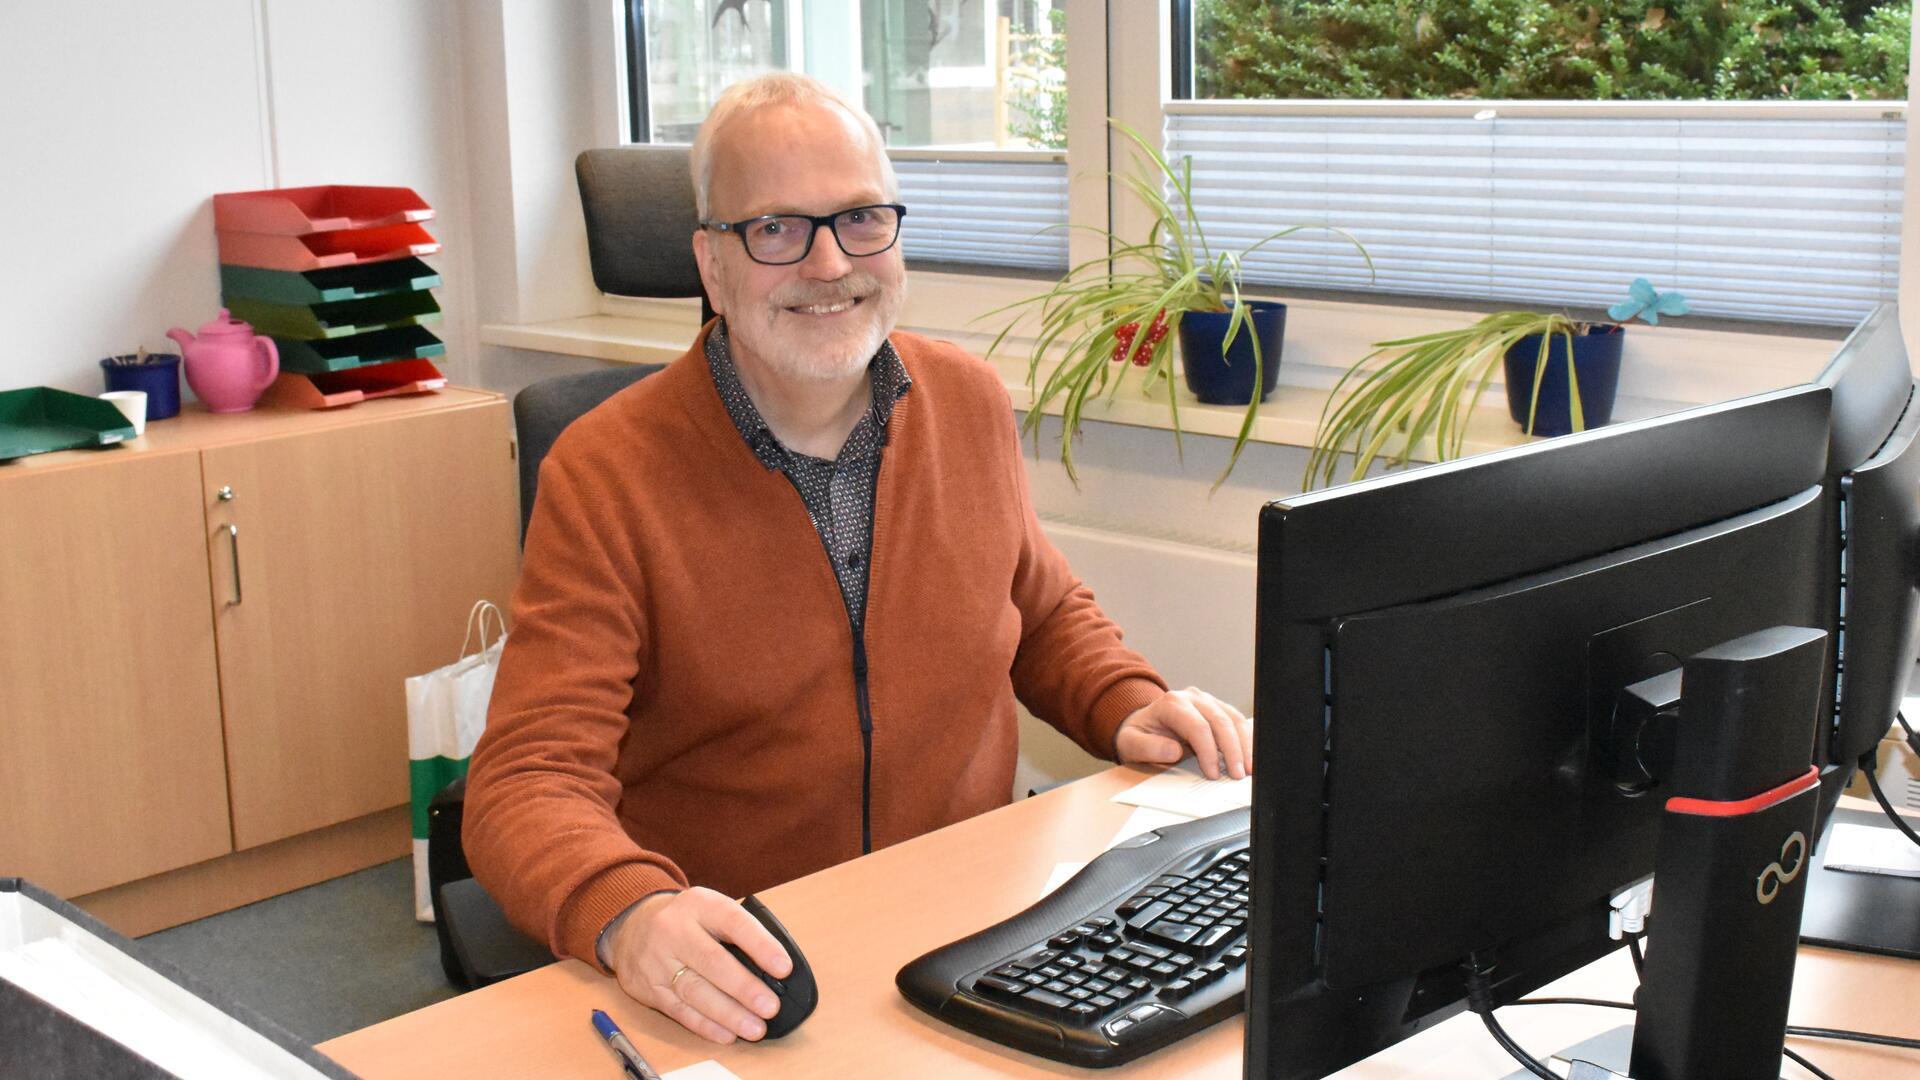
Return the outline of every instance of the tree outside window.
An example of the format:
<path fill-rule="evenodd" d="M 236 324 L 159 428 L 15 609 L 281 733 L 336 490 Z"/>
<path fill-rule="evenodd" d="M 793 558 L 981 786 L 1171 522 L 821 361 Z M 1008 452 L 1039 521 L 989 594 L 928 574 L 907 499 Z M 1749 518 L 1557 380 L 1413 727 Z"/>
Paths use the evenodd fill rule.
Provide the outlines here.
<path fill-rule="evenodd" d="M 1284 99 L 1755 100 L 1905 100 L 1912 6 L 1905 0 L 1675 0 L 1663 5 L 1615 0 L 1571 4 L 1546 0 L 1450 0 L 1433 4 L 1370 0 L 1193 0 L 1194 97 Z"/>

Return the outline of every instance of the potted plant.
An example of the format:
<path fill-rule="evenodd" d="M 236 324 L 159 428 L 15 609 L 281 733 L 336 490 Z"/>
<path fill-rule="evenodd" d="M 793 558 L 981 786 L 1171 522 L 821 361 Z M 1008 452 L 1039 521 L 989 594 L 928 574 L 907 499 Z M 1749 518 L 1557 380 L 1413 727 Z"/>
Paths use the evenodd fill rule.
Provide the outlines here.
<path fill-rule="evenodd" d="M 1228 463 L 1215 486 L 1229 474 L 1249 437 L 1260 403 L 1275 387 L 1285 322 L 1285 304 L 1243 298 L 1243 261 L 1269 242 L 1307 228 L 1324 228 L 1347 239 L 1372 266 L 1363 247 L 1344 231 L 1324 226 L 1291 226 L 1238 251 L 1214 250 L 1195 212 L 1191 195 L 1191 157 L 1182 158 L 1177 168 L 1127 125 L 1110 119 L 1109 123 L 1140 150 L 1148 164 L 1142 175 L 1124 174 L 1120 181 L 1153 213 L 1153 224 L 1144 242 L 1125 243 L 1105 229 L 1092 230 L 1105 239 L 1110 253 L 1074 266 L 1046 292 L 988 312 L 986 318 L 1011 311 L 1038 312 L 1039 326 L 1029 357 L 1028 382 L 1035 394 L 1021 430 L 1036 438 L 1046 406 L 1059 399 L 1064 426 L 1060 460 L 1077 484 L 1072 448 L 1088 401 L 1104 393 L 1111 400 L 1133 369 L 1139 369 L 1141 393 L 1163 389 L 1179 450 L 1181 433 L 1178 395 L 1173 391 L 1174 339 L 1180 341 L 1188 387 L 1203 402 L 1247 405 Z M 1019 323 L 1018 318 L 1001 330 L 987 350 L 989 359 Z M 1057 347 L 1061 358 L 1042 374 L 1048 357 Z"/>
<path fill-rule="evenodd" d="M 1335 481 L 1342 455 L 1353 455 L 1350 479 L 1360 479 L 1383 454 L 1388 468 L 1405 466 L 1423 440 L 1430 445 L 1436 462 L 1460 456 L 1468 419 L 1498 366 L 1504 365 L 1510 415 L 1529 435 L 1556 435 L 1605 424 L 1611 416 L 1626 322 L 1638 318 L 1657 326 L 1660 315 L 1686 314 L 1689 308 L 1680 293 L 1659 293 L 1643 277 L 1634 281 L 1629 297 L 1607 309 L 1613 323 L 1583 323 L 1566 315 L 1518 311 L 1493 312 L 1462 328 L 1382 342 L 1343 375 L 1328 397 L 1303 481 L 1307 488 Z"/>

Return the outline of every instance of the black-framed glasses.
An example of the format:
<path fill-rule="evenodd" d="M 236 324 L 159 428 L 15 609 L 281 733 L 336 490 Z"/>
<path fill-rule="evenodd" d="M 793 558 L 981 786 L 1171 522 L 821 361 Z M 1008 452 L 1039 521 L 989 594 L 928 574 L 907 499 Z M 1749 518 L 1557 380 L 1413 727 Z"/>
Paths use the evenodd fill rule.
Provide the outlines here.
<path fill-rule="evenodd" d="M 818 230 L 824 227 L 830 230 L 841 250 L 850 257 L 873 256 L 889 250 L 897 241 L 901 221 L 908 209 L 902 204 L 874 204 L 851 208 L 827 215 L 765 215 L 736 222 L 702 221 L 702 227 L 738 235 L 751 259 L 764 265 L 789 265 L 807 258 Z"/>

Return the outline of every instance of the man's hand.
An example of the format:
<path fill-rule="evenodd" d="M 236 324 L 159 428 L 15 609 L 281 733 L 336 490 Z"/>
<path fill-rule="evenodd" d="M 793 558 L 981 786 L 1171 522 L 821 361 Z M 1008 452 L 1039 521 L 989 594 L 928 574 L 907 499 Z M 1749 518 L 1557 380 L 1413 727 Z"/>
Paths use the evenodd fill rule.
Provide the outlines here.
<path fill-rule="evenodd" d="M 723 1045 L 739 1038 L 758 1041 L 766 1032 L 765 1019 L 777 1014 L 778 1003 L 770 990 L 722 947 L 722 941 L 731 941 L 774 979 L 791 975 L 792 962 L 778 942 L 738 903 L 712 890 L 698 887 L 675 893 L 661 893 L 643 900 L 626 914 L 612 932 L 607 958 L 623 990 L 632 998 L 658 1010 L 700 1036 Z"/>
<path fill-rule="evenodd" d="M 1115 740 L 1116 755 L 1121 763 L 1173 764 L 1191 752 L 1207 779 L 1220 779 L 1223 774 L 1235 780 L 1247 776 L 1252 769 L 1253 741 L 1252 722 L 1231 705 L 1191 686 L 1183 690 L 1171 691 L 1128 716 L 1117 730 Z"/>

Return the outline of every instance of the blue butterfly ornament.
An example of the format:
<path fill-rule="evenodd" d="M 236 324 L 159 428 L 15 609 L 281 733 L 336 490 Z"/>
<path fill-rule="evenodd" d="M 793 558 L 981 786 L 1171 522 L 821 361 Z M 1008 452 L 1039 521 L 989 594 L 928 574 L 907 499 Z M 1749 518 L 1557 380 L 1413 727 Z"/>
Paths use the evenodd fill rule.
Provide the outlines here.
<path fill-rule="evenodd" d="M 1664 293 L 1657 292 L 1647 279 L 1643 277 L 1634 279 L 1630 287 L 1628 298 L 1609 307 L 1606 313 L 1617 322 L 1624 323 L 1638 317 L 1650 325 L 1658 325 L 1660 315 L 1675 316 L 1689 314 L 1690 308 L 1684 296 L 1677 291 Z"/>

